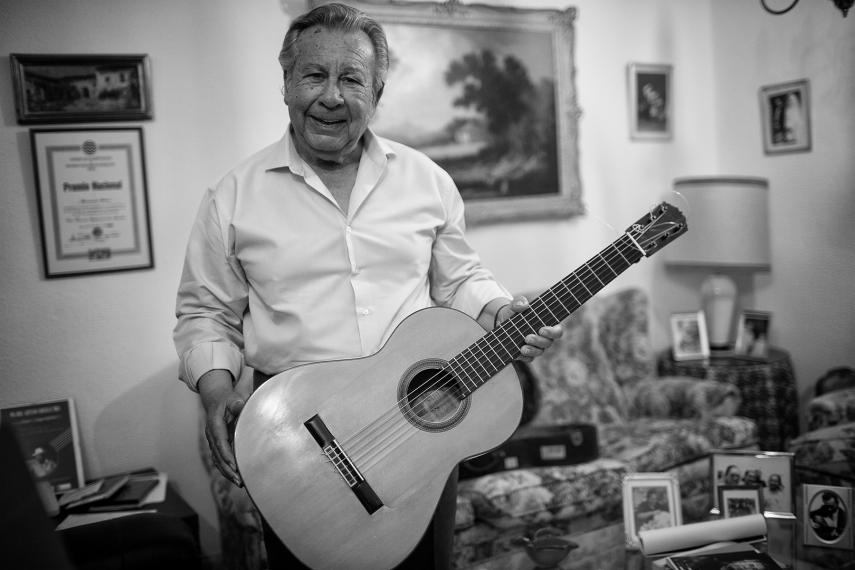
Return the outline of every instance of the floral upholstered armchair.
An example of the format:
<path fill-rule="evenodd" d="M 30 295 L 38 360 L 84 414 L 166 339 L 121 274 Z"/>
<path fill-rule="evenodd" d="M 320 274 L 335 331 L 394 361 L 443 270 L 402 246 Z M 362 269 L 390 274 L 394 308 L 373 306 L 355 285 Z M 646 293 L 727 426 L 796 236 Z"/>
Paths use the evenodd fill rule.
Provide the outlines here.
<path fill-rule="evenodd" d="M 532 428 L 583 423 L 597 427 L 600 457 L 592 461 L 563 466 L 534 467 L 498 472 L 460 481 L 454 554 L 456 568 L 502 568 L 507 558 L 497 559 L 547 527 L 558 534 L 578 534 L 622 521 L 622 479 L 630 472 L 675 472 L 681 485 L 683 522 L 695 522 L 708 515 L 710 508 L 709 452 L 714 449 L 749 449 L 756 446 L 756 426 L 752 420 L 734 415 L 741 401 L 738 389 L 731 384 L 685 377 L 654 377 L 655 364 L 648 333 L 649 299 L 641 289 L 632 288 L 592 299 L 565 322 L 565 336 L 530 366 L 536 389 L 527 397 L 534 400 L 530 422 L 518 429 L 513 438 L 525 440 Z"/>
<path fill-rule="evenodd" d="M 501 563 L 490 563 L 493 558 L 521 546 L 520 541 L 545 528 L 573 534 L 610 525 L 622 519 L 622 478 L 629 472 L 675 472 L 680 480 L 684 523 L 705 517 L 710 508 L 709 451 L 713 449 L 748 449 L 756 445 L 756 426 L 750 420 L 733 415 L 741 402 L 738 389 L 729 384 L 691 378 L 654 376 L 655 365 L 648 332 L 649 300 L 644 292 L 634 288 L 594 298 L 566 321 L 564 337 L 528 368 L 532 380 L 526 393 L 526 422 L 513 437 L 523 439 L 532 428 L 584 423 L 597 427 L 600 457 L 583 463 L 507 470 L 459 482 L 453 564 L 458 568 L 502 568 Z M 219 515 L 224 567 L 233 570 L 267 569 L 260 517 L 245 492 L 229 483 L 212 465 L 205 437 L 201 432 L 201 448 Z"/>

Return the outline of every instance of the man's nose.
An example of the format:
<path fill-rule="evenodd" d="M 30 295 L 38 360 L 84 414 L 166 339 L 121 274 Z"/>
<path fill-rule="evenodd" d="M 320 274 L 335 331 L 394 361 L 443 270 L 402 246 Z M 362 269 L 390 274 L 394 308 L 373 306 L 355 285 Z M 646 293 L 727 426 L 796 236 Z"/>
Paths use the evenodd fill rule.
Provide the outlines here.
<path fill-rule="evenodd" d="M 338 81 L 334 78 L 330 78 L 325 82 L 323 92 L 321 96 L 321 102 L 329 107 L 341 104 L 343 100 Z"/>

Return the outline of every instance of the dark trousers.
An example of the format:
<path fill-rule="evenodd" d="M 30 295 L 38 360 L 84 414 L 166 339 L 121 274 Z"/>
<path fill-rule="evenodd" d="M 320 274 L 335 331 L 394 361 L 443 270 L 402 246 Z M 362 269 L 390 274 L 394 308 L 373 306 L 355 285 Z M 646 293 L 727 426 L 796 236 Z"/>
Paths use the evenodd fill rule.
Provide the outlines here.
<path fill-rule="evenodd" d="M 448 479 L 441 495 L 432 519 L 422 538 L 408 557 L 398 566 L 396 570 L 447 570 L 451 568 L 452 547 L 456 507 L 458 468 L 455 467 Z M 308 568 L 295 557 L 275 534 L 267 523 L 263 520 L 264 542 L 270 570 L 298 570 Z M 256 389 L 271 376 L 256 371 L 254 375 L 254 385 Z"/>
<path fill-rule="evenodd" d="M 422 538 L 411 553 L 396 569 L 400 570 L 447 570 L 451 568 L 452 546 L 456 506 L 458 470 L 456 467 L 447 481 L 430 524 Z M 275 534 L 265 521 L 264 525 L 264 541 L 270 570 L 287 570 L 308 568 L 295 557 Z"/>

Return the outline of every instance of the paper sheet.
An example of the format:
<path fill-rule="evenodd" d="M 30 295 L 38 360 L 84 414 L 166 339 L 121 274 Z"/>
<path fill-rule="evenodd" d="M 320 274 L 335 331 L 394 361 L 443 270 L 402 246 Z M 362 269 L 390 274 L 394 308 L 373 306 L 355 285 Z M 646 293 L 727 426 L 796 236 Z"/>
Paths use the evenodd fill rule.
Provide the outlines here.
<path fill-rule="evenodd" d="M 56 528 L 57 531 L 95 523 L 127 516 L 148 513 L 156 513 L 156 510 L 133 510 L 131 511 L 116 511 L 100 513 L 94 513 L 72 514 L 67 516 Z"/>
<path fill-rule="evenodd" d="M 666 528 L 640 531 L 638 535 L 642 551 L 647 556 L 674 552 L 705 545 L 716 542 L 747 540 L 765 536 L 767 532 L 765 519 L 762 514 L 756 514 Z"/>

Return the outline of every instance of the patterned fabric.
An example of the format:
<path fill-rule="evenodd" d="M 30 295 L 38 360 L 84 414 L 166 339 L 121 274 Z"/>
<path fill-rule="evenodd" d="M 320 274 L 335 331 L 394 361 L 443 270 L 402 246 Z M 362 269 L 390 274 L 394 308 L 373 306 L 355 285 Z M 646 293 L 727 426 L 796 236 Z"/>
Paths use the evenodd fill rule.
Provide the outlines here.
<path fill-rule="evenodd" d="M 795 453 L 795 465 L 807 467 L 824 473 L 846 477 L 855 482 L 855 423 L 846 423 L 819 429 L 805 434 L 791 442 L 790 450 Z"/>
<path fill-rule="evenodd" d="M 822 428 L 855 421 L 855 387 L 832 392 L 813 398 L 807 407 L 808 423 L 808 430 L 812 431 Z"/>

